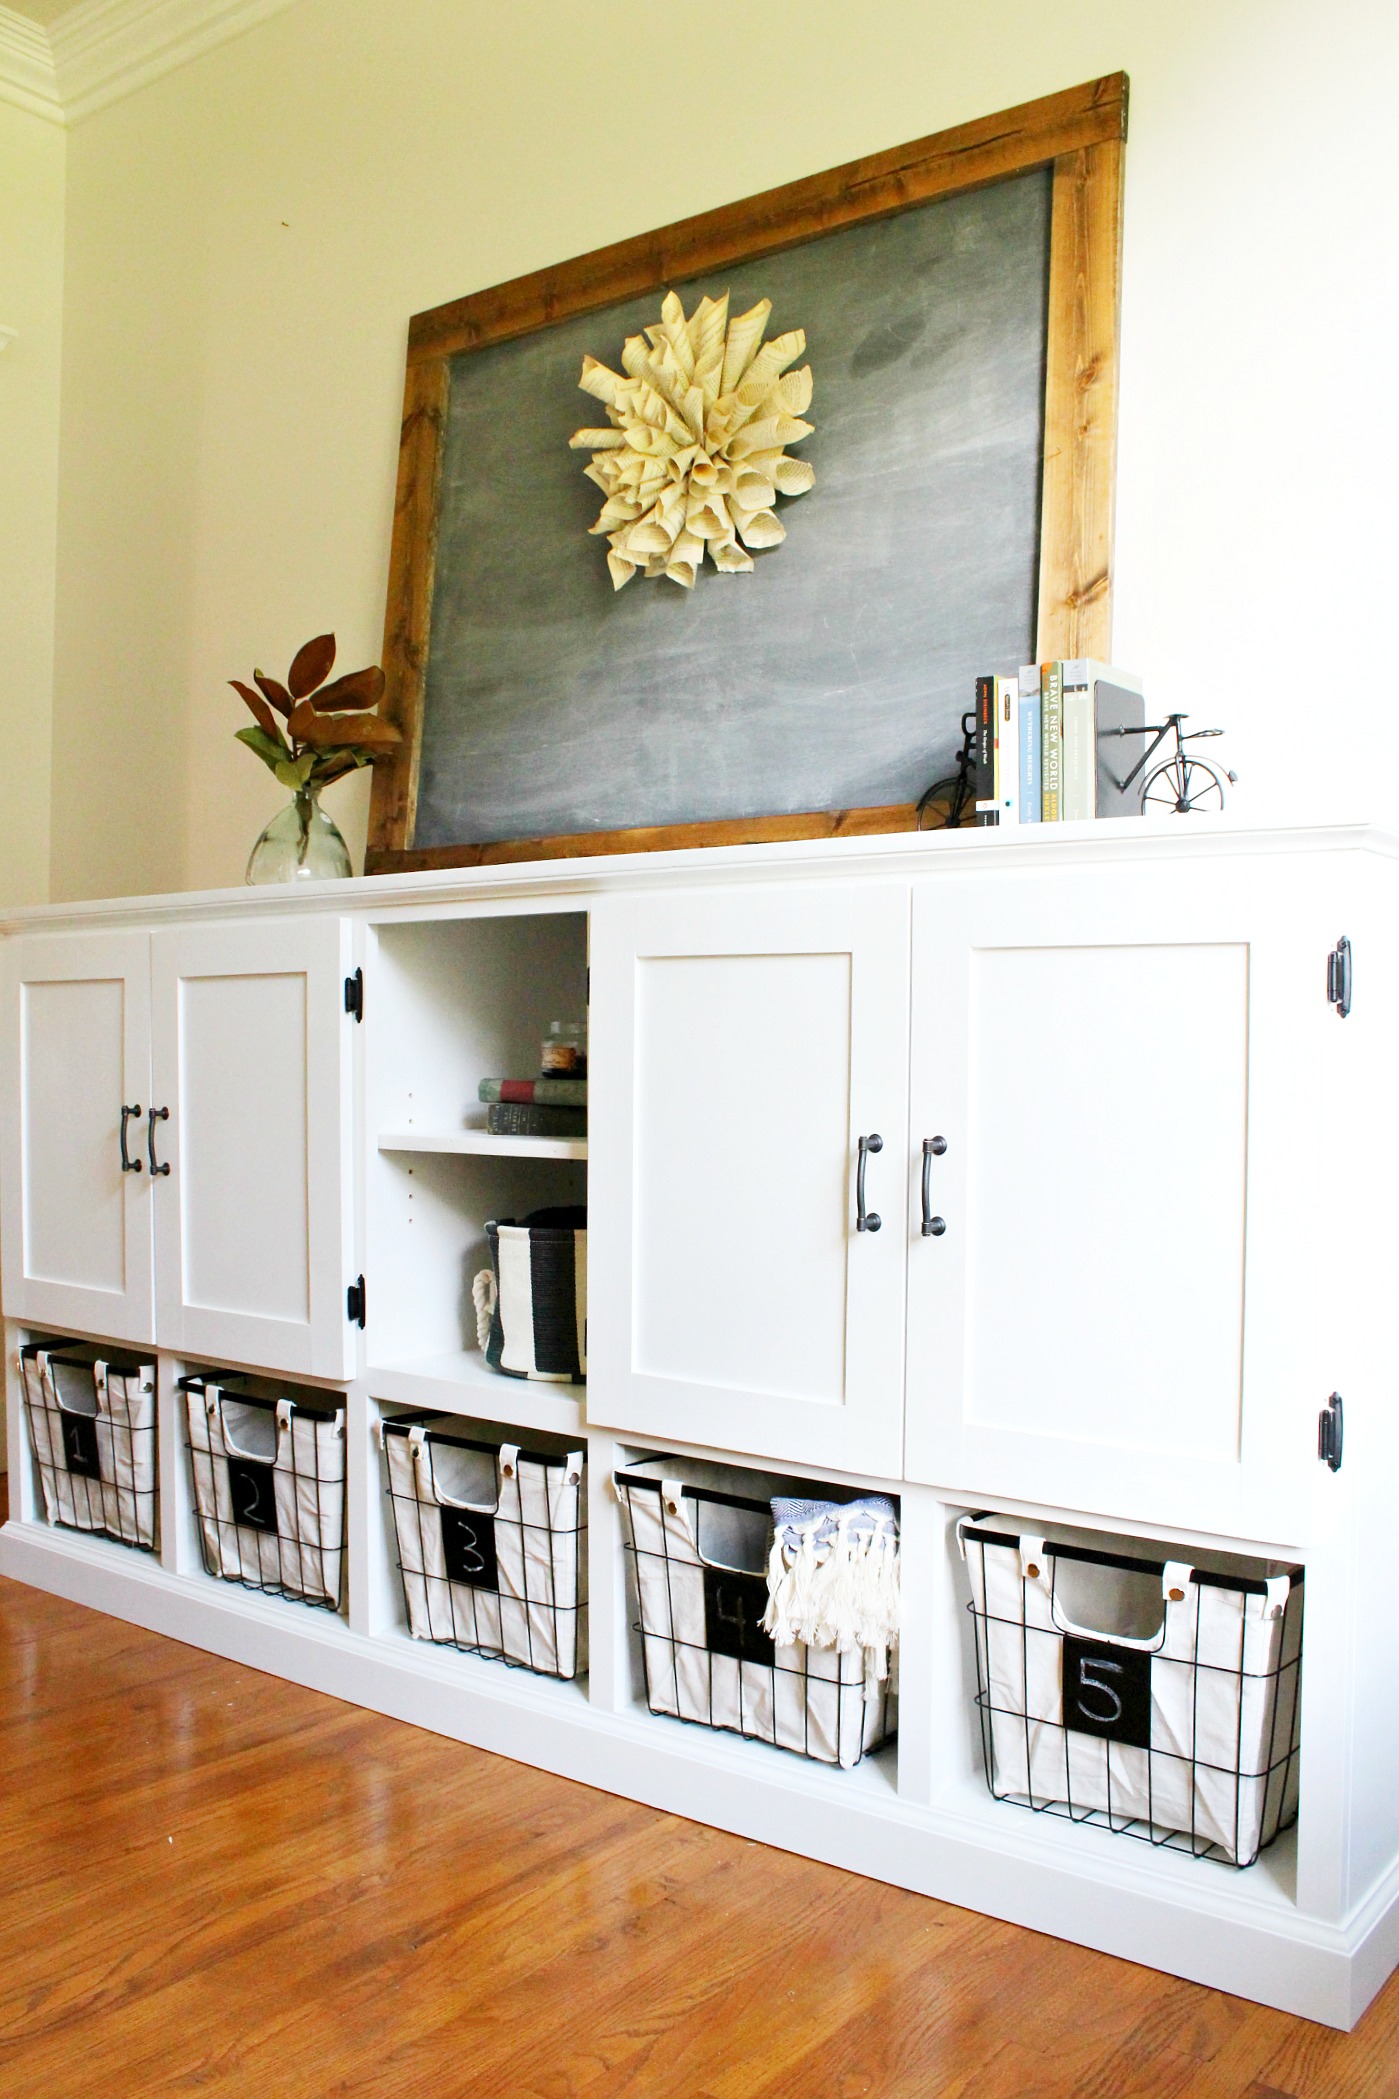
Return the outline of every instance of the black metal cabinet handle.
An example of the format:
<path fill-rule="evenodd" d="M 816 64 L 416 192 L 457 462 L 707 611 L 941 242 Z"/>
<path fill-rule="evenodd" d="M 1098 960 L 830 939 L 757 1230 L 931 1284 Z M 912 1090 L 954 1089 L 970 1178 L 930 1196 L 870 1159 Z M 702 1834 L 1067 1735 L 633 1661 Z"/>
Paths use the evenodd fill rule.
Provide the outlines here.
<path fill-rule="evenodd" d="M 119 1140 L 120 1147 L 121 1169 L 123 1174 L 131 1172 L 140 1173 L 143 1169 L 140 1158 L 133 1160 L 129 1155 L 127 1144 L 127 1126 L 130 1119 L 139 1119 L 143 1112 L 140 1104 L 129 1106 L 122 1104 L 120 1112 L 121 1116 Z"/>
<path fill-rule="evenodd" d="M 169 1174 L 171 1170 L 169 1163 L 157 1163 L 155 1152 L 155 1122 L 168 1120 L 170 1111 L 167 1106 L 157 1109 L 152 1107 L 148 1112 L 148 1155 L 151 1175 L 155 1177 Z"/>
<path fill-rule="evenodd" d="M 931 1169 L 933 1157 L 945 1154 L 947 1147 L 945 1137 L 939 1136 L 923 1139 L 922 1158 L 921 1205 L 922 1209 L 921 1236 L 942 1236 L 946 1229 L 945 1220 L 940 1216 L 933 1216 L 931 1205 Z"/>
<path fill-rule="evenodd" d="M 878 1232 L 881 1228 L 882 1221 L 878 1213 L 866 1210 L 865 1181 L 867 1159 L 870 1153 L 878 1154 L 883 1148 L 882 1136 L 878 1134 L 858 1137 L 857 1195 L 857 1232 Z"/>

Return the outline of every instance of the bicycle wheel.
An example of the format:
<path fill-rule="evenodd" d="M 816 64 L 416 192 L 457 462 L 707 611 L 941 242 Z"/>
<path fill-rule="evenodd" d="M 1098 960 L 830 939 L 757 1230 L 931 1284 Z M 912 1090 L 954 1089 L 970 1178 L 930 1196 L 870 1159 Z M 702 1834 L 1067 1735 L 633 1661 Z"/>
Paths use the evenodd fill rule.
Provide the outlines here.
<path fill-rule="evenodd" d="M 955 776 L 935 782 L 918 801 L 916 812 L 916 829 L 920 831 L 958 827 L 966 813 L 973 805 L 970 797 L 962 793 L 960 780 Z"/>
<path fill-rule="evenodd" d="M 1223 810 L 1224 802 L 1223 780 L 1213 766 L 1193 756 L 1180 756 L 1166 761 L 1147 777 L 1142 794 L 1143 811 L 1186 813 Z"/>

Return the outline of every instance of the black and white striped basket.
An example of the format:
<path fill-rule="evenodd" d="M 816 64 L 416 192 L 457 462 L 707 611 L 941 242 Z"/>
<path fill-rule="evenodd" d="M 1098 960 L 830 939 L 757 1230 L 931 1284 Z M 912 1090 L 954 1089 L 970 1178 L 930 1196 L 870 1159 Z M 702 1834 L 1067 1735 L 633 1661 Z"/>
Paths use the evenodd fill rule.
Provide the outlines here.
<path fill-rule="evenodd" d="M 157 1541 L 156 1379 L 154 1365 L 103 1360 L 98 1350 L 77 1342 L 28 1343 L 20 1349 L 20 1365 L 31 1437 L 48 1523 L 102 1535 L 137 1549 L 154 1551 Z"/>
<path fill-rule="evenodd" d="M 493 1267 L 478 1277 L 475 1295 L 487 1362 L 505 1375 L 536 1381 L 582 1383 L 586 1377 L 587 1212 L 584 1206 L 562 1206 L 537 1210 L 518 1220 L 489 1220 L 485 1227 Z"/>

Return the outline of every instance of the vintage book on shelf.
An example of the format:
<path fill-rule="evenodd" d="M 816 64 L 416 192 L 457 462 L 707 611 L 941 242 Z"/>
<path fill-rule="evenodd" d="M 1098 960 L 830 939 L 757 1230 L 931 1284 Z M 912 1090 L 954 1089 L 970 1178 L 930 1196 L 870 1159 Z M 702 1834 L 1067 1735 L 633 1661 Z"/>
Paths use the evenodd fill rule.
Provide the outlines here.
<path fill-rule="evenodd" d="M 587 1133 L 587 1110 L 583 1107 L 536 1105 L 514 1102 L 498 1102 L 487 1105 L 487 1132 L 495 1135 L 566 1137 L 584 1137 Z"/>
<path fill-rule="evenodd" d="M 1042 821 L 1042 744 L 1040 676 L 1039 665 L 1021 666 L 1017 681 L 1019 696 L 1019 767 L 1020 821 L 1023 825 Z"/>
<path fill-rule="evenodd" d="M 976 682 L 975 807 L 977 822 L 982 825 L 995 823 L 998 807 L 996 796 L 996 680 L 992 674 L 978 675 Z"/>
<path fill-rule="evenodd" d="M 1017 825 L 1020 820 L 1018 682 L 1016 676 L 998 676 L 995 681 L 996 699 L 996 799 L 999 824 L 1001 828 Z"/>
<path fill-rule="evenodd" d="M 1062 760 L 1060 814 L 1063 821 L 1088 821 L 1095 815 L 1094 776 L 1094 739 L 1092 717 L 1092 694 L 1088 681 L 1088 665 L 1080 660 L 1061 664 L 1061 730 Z"/>
<path fill-rule="evenodd" d="M 587 1079 L 557 1079 L 553 1078 L 523 1079 L 485 1078 L 478 1083 L 478 1099 L 484 1104 L 509 1103 L 538 1106 L 585 1108 L 587 1103 Z"/>
<path fill-rule="evenodd" d="M 1042 821 L 1056 822 L 1062 819 L 1062 663 L 1055 661 L 1041 666 Z"/>

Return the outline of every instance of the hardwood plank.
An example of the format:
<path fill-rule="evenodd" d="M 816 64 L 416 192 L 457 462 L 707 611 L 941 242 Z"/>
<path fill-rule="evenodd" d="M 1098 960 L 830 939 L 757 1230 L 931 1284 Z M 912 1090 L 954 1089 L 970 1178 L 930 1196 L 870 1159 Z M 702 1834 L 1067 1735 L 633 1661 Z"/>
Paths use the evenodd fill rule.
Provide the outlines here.
<path fill-rule="evenodd" d="M 874 835 L 916 830 L 916 805 L 905 805 L 724 820 L 681 825 L 642 827 L 529 839 L 428 848 L 392 849 L 373 848 L 366 854 L 366 874 L 417 871 L 436 868 L 511 864 L 531 861 L 816 838 Z"/>
<path fill-rule="evenodd" d="M 407 365 L 382 659 L 387 682 L 380 713 L 403 731 L 403 743 L 373 766 L 368 841 L 371 853 L 405 845 L 412 838 L 418 791 L 422 719 L 434 579 L 441 456 L 450 378 L 445 359 Z"/>
<path fill-rule="evenodd" d="M 1399 1986 L 1393 1981 L 1354 2035 L 1342 2036 L 1165 1976 L 668 1816 L 382 1719 L 7 1582 L 0 1582 L 0 1829 L 9 1899 L 0 1912 L 0 2087 L 8 2099 L 170 2099 L 195 2092 L 293 2099 L 478 2099 L 856 2099 L 1340 2099 L 1381 2099 L 1397 2090 Z"/>
<path fill-rule="evenodd" d="M 1037 652 L 1040 661 L 1089 657 L 1110 661 L 1123 159 L 1122 141 L 1111 139 L 1056 159 L 1052 199 L 1050 285 Z"/>
<path fill-rule="evenodd" d="M 972 189 L 1104 141 L 1120 140 L 1126 132 L 1127 81 L 1119 72 L 769 190 L 476 292 L 415 316 L 410 324 L 409 365 L 497 343 L 648 290 L 792 247 L 859 221 L 887 216 L 950 192 Z"/>

